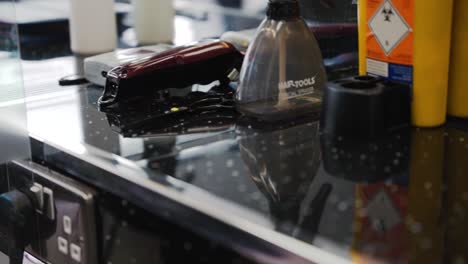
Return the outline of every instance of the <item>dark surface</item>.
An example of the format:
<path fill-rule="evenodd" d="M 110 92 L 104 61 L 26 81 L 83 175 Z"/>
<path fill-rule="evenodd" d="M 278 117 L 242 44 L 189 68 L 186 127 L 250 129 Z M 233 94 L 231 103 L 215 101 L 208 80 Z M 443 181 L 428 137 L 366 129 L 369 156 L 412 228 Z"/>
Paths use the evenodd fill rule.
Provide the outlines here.
<path fill-rule="evenodd" d="M 166 263 L 254 263 L 220 244 L 199 236 L 189 230 L 181 228 L 173 221 L 164 220 L 120 197 L 115 196 L 105 191 L 92 189 L 64 176 L 33 163 L 27 162 L 12 162 L 8 164 L 9 187 L 12 191 L 1 196 L 12 198 L 11 202 L 4 199 L 0 202 L 4 216 L 1 221 L 2 236 L 7 234 L 12 236 L 8 239 L 1 239 L 0 249 L 7 254 L 9 252 L 3 247 L 10 247 L 10 255 L 16 254 L 15 259 L 10 258 L 13 263 L 22 263 L 24 247 L 28 245 L 26 251 L 46 263 L 76 263 L 70 256 L 62 253 L 57 246 L 60 237 L 69 243 L 75 243 L 81 247 L 81 263 L 104 263 L 125 264 L 134 263 L 143 264 Z M 20 212 L 14 214 L 8 205 L 17 204 L 22 200 L 12 195 L 20 190 L 25 190 L 33 183 L 52 189 L 54 194 L 55 214 L 54 220 L 49 220 L 45 215 L 33 210 L 28 219 L 33 219 L 34 227 L 18 229 L 14 233 L 3 233 L 8 220 L 16 220 L 10 223 L 11 228 L 23 223 L 18 217 Z M 72 227 L 68 234 L 65 230 L 63 220 L 66 215 L 71 219 Z M 20 240 L 20 235 L 27 235 L 28 241 Z M 19 249 L 12 251 L 14 245 Z"/>
<path fill-rule="evenodd" d="M 354 141 L 343 137 L 329 138 L 318 133 L 318 120 L 302 120 L 277 126 L 260 124 L 242 120 L 226 122 L 222 128 L 212 132 L 181 130 L 176 133 L 162 132 L 149 124 L 123 136 L 111 127 L 105 113 L 97 111 L 96 101 L 103 90 L 95 87 L 71 87 L 49 99 L 29 103 L 29 128 L 32 136 L 43 141 L 45 145 L 36 142 L 35 159 L 136 204 L 140 207 L 227 245 L 251 257 L 268 262 L 294 260 L 298 254 L 313 260 L 322 260 L 327 252 L 349 260 L 354 256 L 368 257 L 395 263 L 410 261 L 423 264 L 430 251 L 437 254 L 435 263 L 448 263 L 458 257 L 465 259 L 464 237 L 457 234 L 465 232 L 468 188 L 464 182 L 468 171 L 468 132 L 462 129 L 464 121 L 451 121 L 450 127 L 427 130 L 400 131 L 392 136 L 371 141 Z M 307 253 L 308 244 L 324 249 L 317 255 L 312 246 Z M 283 251 L 284 241 L 297 247 Z M 275 233 L 285 235 L 276 238 Z"/>
<path fill-rule="evenodd" d="M 241 264 L 254 263 L 213 242 L 195 235 L 189 231 L 180 228 L 174 223 L 156 218 L 152 214 L 137 207 L 126 201 L 107 193 L 101 193 L 98 208 L 100 213 L 101 225 L 101 229 L 97 235 L 101 243 L 102 254 L 99 263 L 113 263 L 117 264 L 138 263 L 142 264 L 163 263 L 236 263 Z"/>
<path fill-rule="evenodd" d="M 319 133 L 318 120 L 300 120 L 275 126 L 230 119 L 212 129 L 215 124 L 206 122 L 209 132 L 204 132 L 203 126 L 193 130 L 186 128 L 161 131 L 161 124 L 158 118 L 139 128 L 125 127 L 125 133 L 97 108 L 97 101 L 103 90 L 95 87 L 58 87 L 57 81 L 65 71 L 76 72 L 72 65 L 80 65 L 70 58 L 64 58 L 57 61 L 43 61 L 25 66 L 25 81 L 28 94 L 37 94 L 37 89 L 49 91 L 46 96 L 33 98 L 28 103 L 28 119 L 34 160 L 129 202 L 141 209 L 177 226 L 182 226 L 208 239 L 222 244 L 258 262 L 267 263 L 351 263 L 368 263 L 372 261 L 387 263 L 463 263 L 468 261 L 466 232 L 468 207 L 468 134 L 465 121 L 454 120 L 446 127 L 431 129 L 412 129 L 370 141 L 352 141 L 344 135 L 330 138 Z M 53 71 L 45 66 L 60 64 L 60 70 Z M 138 217 L 129 215 L 127 221 L 139 221 Z"/>

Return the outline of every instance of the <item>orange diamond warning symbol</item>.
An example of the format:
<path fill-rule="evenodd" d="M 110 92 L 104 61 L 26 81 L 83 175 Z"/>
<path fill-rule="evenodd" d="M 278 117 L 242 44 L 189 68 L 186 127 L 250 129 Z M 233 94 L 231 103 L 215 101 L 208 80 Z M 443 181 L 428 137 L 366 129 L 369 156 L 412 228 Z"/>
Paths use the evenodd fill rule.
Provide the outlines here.
<path fill-rule="evenodd" d="M 369 27 L 375 36 L 375 37 L 382 49 L 386 54 L 387 56 L 408 36 L 411 31 L 410 27 L 408 24 L 400 14 L 393 4 L 391 0 L 385 0 L 377 10 L 369 21 Z"/>

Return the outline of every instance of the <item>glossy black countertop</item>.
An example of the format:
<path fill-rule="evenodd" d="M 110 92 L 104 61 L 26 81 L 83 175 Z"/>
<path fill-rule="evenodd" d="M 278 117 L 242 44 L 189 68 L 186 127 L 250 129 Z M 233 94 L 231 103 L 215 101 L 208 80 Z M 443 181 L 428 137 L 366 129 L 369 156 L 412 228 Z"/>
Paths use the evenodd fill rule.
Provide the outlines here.
<path fill-rule="evenodd" d="M 161 131 L 160 126 L 147 125 L 137 129 L 116 127 L 115 118 L 99 111 L 96 102 L 103 89 L 93 86 L 58 87 L 56 78 L 50 78 L 46 85 L 56 87 L 56 92 L 28 98 L 28 128 L 33 141 L 33 159 L 119 196 L 149 211 L 215 239 L 261 262 L 274 263 L 353 263 L 463 263 L 467 256 L 465 235 L 468 209 L 468 132 L 465 121 L 450 122 L 448 126 L 434 129 L 411 129 L 398 132 L 385 138 L 359 142 L 342 137 L 330 138 L 319 134 L 319 120 L 312 118 L 274 126 L 229 119 L 219 123 L 207 124 L 194 130 Z M 72 57 L 54 60 L 62 67 L 74 65 Z M 40 67 L 52 61 L 45 61 L 26 64 L 26 71 Z"/>
<path fill-rule="evenodd" d="M 81 70 L 82 63 L 79 59 L 65 57 L 23 63 L 28 113 L 28 127 L 32 143 L 32 154 L 34 160 L 117 196 L 152 213 L 225 245 L 261 263 L 464 263 L 468 260 L 466 232 L 468 201 L 468 127 L 466 121 L 452 121 L 445 127 L 433 129 L 407 129 L 380 139 L 356 141 L 343 136 L 332 138 L 319 134 L 319 120 L 312 117 L 274 126 L 240 120 L 229 114 L 205 119 L 199 124 L 186 120 L 185 124 L 167 129 L 148 113 L 137 111 L 113 115 L 99 111 L 96 103 L 103 89 L 92 85 L 60 87 L 56 81 L 61 77 Z M 211 31 L 204 30 L 204 23 L 197 20 L 192 38 L 199 38 L 197 31 L 218 35 L 226 30 L 239 30 L 259 21 L 234 20 L 214 15 L 210 19 L 220 19 L 222 25 Z M 143 126 L 130 126 L 142 118 L 148 122 Z"/>

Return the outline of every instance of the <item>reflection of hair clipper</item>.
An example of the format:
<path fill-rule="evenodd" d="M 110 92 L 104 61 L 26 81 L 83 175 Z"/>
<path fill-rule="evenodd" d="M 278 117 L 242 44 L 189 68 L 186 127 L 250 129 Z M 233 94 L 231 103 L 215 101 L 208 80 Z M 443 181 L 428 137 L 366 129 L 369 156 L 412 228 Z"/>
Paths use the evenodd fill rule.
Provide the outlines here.
<path fill-rule="evenodd" d="M 217 80 L 222 82 L 228 79 L 228 75 L 235 69 L 239 70 L 242 64 L 243 56 L 236 48 L 227 42 L 217 41 L 207 41 L 179 47 L 166 51 L 154 56 L 132 62 L 122 66 L 116 67 L 107 73 L 107 81 L 103 95 L 99 100 L 99 106 L 104 107 L 134 97 L 151 95 L 155 91 L 164 90 L 170 88 L 184 88 L 193 84 L 207 84 Z"/>
<path fill-rule="evenodd" d="M 188 134 L 223 130 L 234 124 L 238 114 L 235 110 L 233 98 L 233 89 L 229 86 L 218 86 L 213 84 L 202 87 L 211 89 L 205 92 L 196 91 L 187 93 L 183 96 L 168 96 L 163 98 L 157 99 L 153 97 L 149 100 L 140 100 L 136 103 L 131 103 L 121 104 L 115 107 L 108 109 L 104 109 L 111 128 L 125 137 L 152 137 L 164 135 L 167 136 L 181 133 Z M 189 89 L 197 89 L 190 86 Z M 201 87 L 197 85 L 195 87 Z"/>

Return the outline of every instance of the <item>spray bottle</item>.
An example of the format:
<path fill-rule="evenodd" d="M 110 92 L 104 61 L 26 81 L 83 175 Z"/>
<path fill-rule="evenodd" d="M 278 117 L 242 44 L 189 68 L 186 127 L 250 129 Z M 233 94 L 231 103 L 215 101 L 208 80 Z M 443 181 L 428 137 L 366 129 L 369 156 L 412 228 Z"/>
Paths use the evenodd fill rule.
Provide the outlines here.
<path fill-rule="evenodd" d="M 292 118 L 302 115 L 320 112 L 323 89 L 327 79 L 321 53 L 317 41 L 300 15 L 300 8 L 297 0 L 270 0 L 267 11 L 267 16 L 258 29 L 255 37 L 248 50 L 243 63 L 239 85 L 236 96 L 236 106 L 239 112 L 266 121 L 275 121 Z"/>

